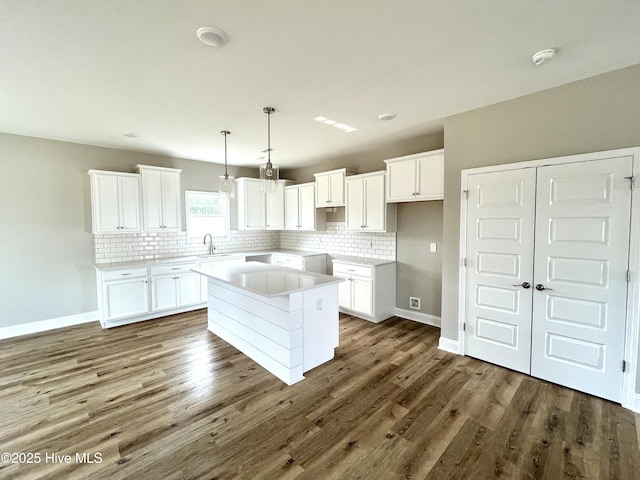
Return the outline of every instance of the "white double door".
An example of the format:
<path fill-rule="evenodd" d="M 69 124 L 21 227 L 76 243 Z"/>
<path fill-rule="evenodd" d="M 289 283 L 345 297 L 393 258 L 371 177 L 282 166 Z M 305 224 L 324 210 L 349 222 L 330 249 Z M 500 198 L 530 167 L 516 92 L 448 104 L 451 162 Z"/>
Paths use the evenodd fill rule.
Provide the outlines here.
<path fill-rule="evenodd" d="M 620 402 L 622 393 L 622 366 L 626 318 L 631 196 L 632 157 L 609 159 L 469 175 L 468 180 L 465 351 L 468 355 L 604 398 Z"/>

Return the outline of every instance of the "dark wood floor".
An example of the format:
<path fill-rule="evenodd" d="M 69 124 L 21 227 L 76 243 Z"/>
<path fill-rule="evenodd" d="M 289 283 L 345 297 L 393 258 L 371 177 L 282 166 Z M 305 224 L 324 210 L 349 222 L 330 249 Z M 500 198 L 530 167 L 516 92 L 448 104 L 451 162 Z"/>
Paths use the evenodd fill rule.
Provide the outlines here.
<path fill-rule="evenodd" d="M 307 373 L 306 379 L 290 388 L 233 348 L 206 331 L 205 310 L 104 331 L 96 323 L 0 342 L 0 452 L 40 453 L 41 462 L 23 465 L 0 463 L 0 478 L 209 479 L 509 479 L 640 479 L 639 428 L 640 416 L 610 402 L 547 383 L 496 366 L 437 350 L 438 329 L 395 318 L 378 325 L 346 316 L 341 319 L 341 345 L 334 360 Z M 96 461 L 99 452 L 102 463 L 82 463 L 76 453 Z M 71 455 L 70 464 L 59 461 L 64 454 Z"/>

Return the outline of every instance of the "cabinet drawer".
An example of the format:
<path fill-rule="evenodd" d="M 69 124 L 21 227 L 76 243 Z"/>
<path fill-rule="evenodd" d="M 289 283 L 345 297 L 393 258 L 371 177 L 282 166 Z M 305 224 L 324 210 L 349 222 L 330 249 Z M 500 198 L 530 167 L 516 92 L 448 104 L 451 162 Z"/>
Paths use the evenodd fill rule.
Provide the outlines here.
<path fill-rule="evenodd" d="M 187 264 L 173 264 L 158 266 L 151 267 L 151 275 L 165 275 L 172 274 L 185 273 L 190 272 L 192 268 L 196 268 L 196 263 L 191 263 Z"/>
<path fill-rule="evenodd" d="M 304 267 L 304 257 L 276 254 L 274 257 L 274 264 L 282 266 L 297 267 L 301 268 Z"/>
<path fill-rule="evenodd" d="M 147 268 L 134 268 L 130 269 L 125 269 L 121 270 L 107 271 L 102 273 L 102 277 L 103 281 L 122 280 L 130 278 L 144 277 L 147 276 Z"/>
<path fill-rule="evenodd" d="M 348 275 L 355 275 L 369 278 L 373 277 L 373 268 L 368 266 L 357 265 L 333 262 L 333 270 L 334 274 Z"/>

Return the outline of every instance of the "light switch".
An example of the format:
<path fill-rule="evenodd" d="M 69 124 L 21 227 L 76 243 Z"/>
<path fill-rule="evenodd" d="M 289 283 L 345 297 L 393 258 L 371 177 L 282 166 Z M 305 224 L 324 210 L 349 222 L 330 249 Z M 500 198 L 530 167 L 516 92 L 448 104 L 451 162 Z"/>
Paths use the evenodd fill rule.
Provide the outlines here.
<path fill-rule="evenodd" d="M 435 253 L 437 251 L 437 247 L 436 243 L 430 243 L 430 252 Z"/>

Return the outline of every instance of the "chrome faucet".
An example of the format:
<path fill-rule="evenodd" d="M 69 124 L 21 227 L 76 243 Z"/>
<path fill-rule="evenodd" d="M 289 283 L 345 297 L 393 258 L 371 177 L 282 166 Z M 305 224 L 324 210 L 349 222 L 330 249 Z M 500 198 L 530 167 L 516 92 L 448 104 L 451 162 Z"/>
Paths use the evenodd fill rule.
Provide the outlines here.
<path fill-rule="evenodd" d="M 203 242 L 203 244 L 207 245 L 206 244 L 207 237 L 209 237 L 209 248 L 208 255 L 213 255 L 215 252 L 216 247 L 215 246 L 212 242 L 212 238 L 211 234 L 207 233 L 204 237 Z"/>

